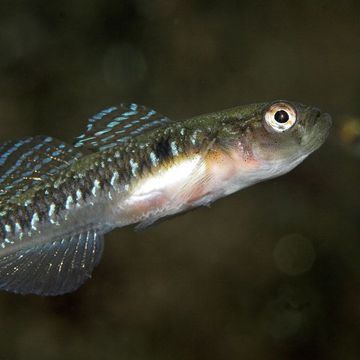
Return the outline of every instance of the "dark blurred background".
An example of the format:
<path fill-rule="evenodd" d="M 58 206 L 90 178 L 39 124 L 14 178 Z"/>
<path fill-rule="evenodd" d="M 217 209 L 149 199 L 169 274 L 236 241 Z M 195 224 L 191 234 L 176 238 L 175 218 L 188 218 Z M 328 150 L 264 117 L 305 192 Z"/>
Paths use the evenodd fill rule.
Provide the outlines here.
<path fill-rule="evenodd" d="M 124 359 L 128 360 L 283 359 L 360 359 L 360 233 L 359 229 L 360 175 L 360 3 L 356 1 L 307 0 L 299 1 L 267 1 L 151 0 L 118 1 L 112 0 L 17 1 L 1 0 L 0 8 L 0 140 L 45 133 L 69 141 L 84 129 L 87 117 L 107 106 L 130 101 L 150 106 L 174 119 L 180 119 L 241 104 L 283 98 L 315 105 L 331 113 L 335 122 L 331 136 L 323 147 L 290 174 L 245 190 L 217 202 L 209 209 L 200 209 L 137 233 L 130 228 L 118 229 L 107 236 L 103 260 L 90 281 L 75 293 L 55 299 L 0 293 L 0 359 Z"/>

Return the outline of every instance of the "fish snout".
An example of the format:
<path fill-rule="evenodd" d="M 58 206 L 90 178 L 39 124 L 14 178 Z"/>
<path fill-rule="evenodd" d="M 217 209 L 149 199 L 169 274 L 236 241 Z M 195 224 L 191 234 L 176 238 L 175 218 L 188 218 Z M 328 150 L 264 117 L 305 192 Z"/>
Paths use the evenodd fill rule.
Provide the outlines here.
<path fill-rule="evenodd" d="M 319 108 L 315 107 L 311 109 L 311 114 L 309 118 L 310 120 L 310 125 L 312 126 L 319 127 L 328 131 L 329 131 L 330 127 L 331 127 L 332 123 L 331 115 L 329 113 L 321 111 Z"/>

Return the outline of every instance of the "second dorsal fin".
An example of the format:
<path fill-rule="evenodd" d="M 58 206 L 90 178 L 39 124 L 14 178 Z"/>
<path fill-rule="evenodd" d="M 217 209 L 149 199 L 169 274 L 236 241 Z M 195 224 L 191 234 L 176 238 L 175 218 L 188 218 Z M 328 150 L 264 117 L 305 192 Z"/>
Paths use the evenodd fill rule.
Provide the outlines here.
<path fill-rule="evenodd" d="M 105 150 L 121 143 L 146 131 L 163 125 L 172 121 L 171 120 L 155 111 L 144 106 L 131 103 L 133 104 L 121 104 L 118 106 L 111 107 L 104 110 L 91 117 L 88 122 L 86 131 L 75 139 L 74 146 L 79 148 L 83 147 L 94 150 Z"/>

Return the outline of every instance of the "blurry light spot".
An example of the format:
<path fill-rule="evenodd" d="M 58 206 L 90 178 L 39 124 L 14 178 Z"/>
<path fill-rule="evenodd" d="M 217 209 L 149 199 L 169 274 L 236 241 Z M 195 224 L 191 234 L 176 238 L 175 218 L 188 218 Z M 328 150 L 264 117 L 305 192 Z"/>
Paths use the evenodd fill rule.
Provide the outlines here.
<path fill-rule="evenodd" d="M 118 90 L 128 91 L 135 87 L 145 77 L 147 68 L 145 59 L 140 49 L 130 44 L 124 44 L 115 45 L 109 48 L 103 59 L 103 73 L 105 80 L 109 86 L 115 87 Z"/>
<path fill-rule="evenodd" d="M 279 270 L 289 275 L 298 275 L 310 270 L 314 262 L 316 257 L 315 250 L 310 240 L 298 234 L 292 234 L 284 237 L 279 240 L 275 247 L 273 254 L 274 260 L 276 265 Z"/>
<path fill-rule="evenodd" d="M 290 309 L 283 308 L 279 306 L 278 302 L 268 303 L 264 316 L 264 330 L 271 335 L 274 339 L 284 339 L 293 336 L 298 333 L 302 326 L 304 321 L 304 317 L 301 312 Z"/>
<path fill-rule="evenodd" d="M 345 118 L 343 122 L 343 125 L 341 129 L 340 135 L 342 140 L 346 143 L 350 143 L 355 139 L 360 136 L 360 119 L 354 118 Z"/>
<path fill-rule="evenodd" d="M 272 300 L 265 304 L 262 315 L 264 330 L 275 339 L 280 340 L 295 336 L 299 336 L 306 331 L 306 327 L 308 323 L 309 316 L 314 310 L 319 308 L 319 299 L 317 298 L 317 294 L 314 288 L 297 284 L 299 285 L 293 286 L 283 285 L 279 287 L 277 295 Z"/>
<path fill-rule="evenodd" d="M 360 118 L 352 117 L 346 117 L 342 120 L 342 124 L 340 128 L 339 135 L 342 144 L 346 146 L 351 152 L 357 156 L 360 156 Z"/>

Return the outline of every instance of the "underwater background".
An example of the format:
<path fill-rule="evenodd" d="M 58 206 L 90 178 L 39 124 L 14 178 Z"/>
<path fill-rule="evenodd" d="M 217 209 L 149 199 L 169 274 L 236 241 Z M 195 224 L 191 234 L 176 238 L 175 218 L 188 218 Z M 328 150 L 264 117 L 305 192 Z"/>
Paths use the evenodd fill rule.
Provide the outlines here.
<path fill-rule="evenodd" d="M 44 133 L 69 142 L 85 128 L 87 117 L 106 107 L 123 102 L 135 102 L 149 106 L 173 119 L 181 119 L 242 104 L 279 99 L 295 100 L 327 110 L 333 117 L 333 127 L 328 141 L 306 161 L 289 174 L 244 190 L 214 204 L 158 224 L 143 232 L 134 232 L 131 227 L 119 229 L 106 236 L 104 257 L 90 281 L 73 294 L 51 298 L 0 293 L 0 359 L 124 359 L 128 360 L 283 359 L 360 359 L 360 353 L 360 30 L 360 2 L 347 0 L 259 1 L 152 0 L 14 1 L 2 0 L 0 4 L 0 141 Z"/>

